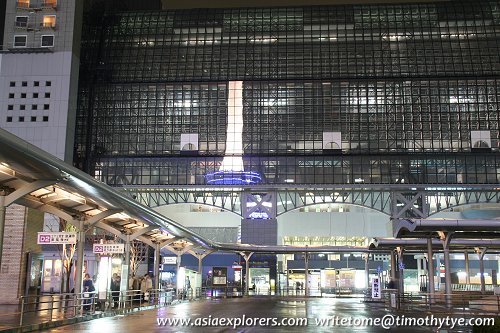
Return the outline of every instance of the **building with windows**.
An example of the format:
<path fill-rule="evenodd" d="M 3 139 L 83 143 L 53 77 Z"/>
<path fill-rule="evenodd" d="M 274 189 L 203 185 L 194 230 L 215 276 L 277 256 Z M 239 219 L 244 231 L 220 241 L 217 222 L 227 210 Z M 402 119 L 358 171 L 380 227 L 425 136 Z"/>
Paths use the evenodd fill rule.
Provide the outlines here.
<path fill-rule="evenodd" d="M 123 189 L 139 201 L 155 208 L 201 233 L 213 235 L 217 240 L 258 244 L 363 244 L 369 236 L 392 236 L 392 221 L 407 218 L 464 218 L 462 210 L 487 208 L 499 201 L 496 185 L 500 178 L 498 89 L 500 8 L 498 1 L 448 1 L 420 3 L 362 4 L 280 7 L 186 9 L 155 11 L 107 12 L 84 23 L 74 164 L 107 184 Z M 279 257 L 278 272 L 287 268 L 287 258 Z"/>
<path fill-rule="evenodd" d="M 83 5 L 81 1 L 33 0 L 8 0 L 1 3 L 2 30 L 2 47 L 0 53 L 0 127 L 68 162 L 72 162 L 77 95 L 81 20 Z M 55 217 L 32 212 L 22 206 L 14 205 L 7 208 L 4 249 L 0 274 L 0 291 L 5 297 L 4 302 L 17 302 L 18 295 L 22 295 L 29 284 L 25 280 L 26 259 L 36 261 L 41 249 L 36 243 L 36 232 L 42 230 L 45 218 L 45 224 L 53 223 Z"/>
<path fill-rule="evenodd" d="M 0 126 L 65 160 L 210 239 L 227 243 L 236 242 L 274 245 L 366 245 L 369 238 L 392 236 L 393 222 L 404 219 L 496 217 L 499 199 L 497 186 L 500 176 L 499 138 L 500 6 L 499 1 L 388 1 L 382 5 L 372 1 L 294 1 L 257 2 L 243 9 L 239 2 L 206 4 L 213 8 L 199 9 L 179 1 L 113 1 L 7 0 L 2 51 L 0 55 Z M 18 281 L 16 285 L 1 284 L 10 290 L 23 290 L 23 253 L 41 250 L 26 242 L 18 249 L 29 231 L 41 231 L 44 217 L 30 217 L 24 208 L 12 207 L 7 223 L 18 236 L 4 252 L 0 280 Z M 281 255 L 253 257 L 254 280 L 269 284 L 283 273 L 295 283 L 304 279 L 304 257 Z M 362 267 L 362 257 L 319 254 L 308 261 L 311 269 Z M 371 258 L 373 268 L 388 260 L 384 255 Z M 460 270 L 461 257 L 456 255 L 455 270 Z M 54 217 L 45 217 L 46 226 Z"/>

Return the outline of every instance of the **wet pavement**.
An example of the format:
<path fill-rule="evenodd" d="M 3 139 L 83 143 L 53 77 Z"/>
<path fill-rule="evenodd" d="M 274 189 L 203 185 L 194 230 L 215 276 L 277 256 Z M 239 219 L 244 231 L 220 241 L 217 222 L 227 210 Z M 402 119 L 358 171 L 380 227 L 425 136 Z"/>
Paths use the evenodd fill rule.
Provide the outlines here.
<path fill-rule="evenodd" d="M 181 303 L 171 306 L 157 309 L 138 312 L 124 316 L 119 316 L 97 319 L 90 321 L 46 330 L 41 332 L 63 333 L 63 332 L 204 332 L 331 332 L 387 332 L 389 331 L 379 326 L 355 325 L 365 318 L 385 318 L 398 314 L 387 311 L 382 303 L 364 303 L 361 299 L 349 298 L 289 298 L 251 297 L 242 298 L 205 300 Z M 391 328 L 389 332 L 434 332 L 438 331 L 437 327 L 404 326 Z M 201 327 L 197 324 L 212 322 L 221 318 L 229 318 L 233 321 L 226 326 L 216 325 Z M 284 324 L 289 324 L 300 318 L 307 318 L 307 326 L 298 323 L 284 328 Z M 175 320 L 192 320 L 186 325 L 176 324 Z M 317 326 L 317 321 L 330 319 L 329 324 Z M 252 325 L 247 326 L 243 324 L 235 328 L 239 321 Z M 415 318 L 424 318 L 425 314 L 415 314 Z M 164 320 L 166 325 L 159 325 L 158 320 Z M 460 329 L 453 332 L 466 332 L 466 329 Z M 406 313 L 404 317 L 409 318 L 411 314 Z M 352 325 L 348 327 L 350 318 Z M 343 319 L 345 324 L 341 326 Z M 273 323 L 277 324 L 272 328 Z"/>

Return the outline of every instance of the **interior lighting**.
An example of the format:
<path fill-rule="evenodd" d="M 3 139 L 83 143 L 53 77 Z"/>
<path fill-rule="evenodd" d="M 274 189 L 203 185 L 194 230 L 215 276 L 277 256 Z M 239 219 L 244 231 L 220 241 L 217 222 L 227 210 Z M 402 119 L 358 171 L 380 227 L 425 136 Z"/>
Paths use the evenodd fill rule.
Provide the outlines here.
<path fill-rule="evenodd" d="M 278 40 L 275 38 L 258 38 L 254 39 L 250 39 L 250 42 L 259 43 L 268 43 L 275 42 Z"/>

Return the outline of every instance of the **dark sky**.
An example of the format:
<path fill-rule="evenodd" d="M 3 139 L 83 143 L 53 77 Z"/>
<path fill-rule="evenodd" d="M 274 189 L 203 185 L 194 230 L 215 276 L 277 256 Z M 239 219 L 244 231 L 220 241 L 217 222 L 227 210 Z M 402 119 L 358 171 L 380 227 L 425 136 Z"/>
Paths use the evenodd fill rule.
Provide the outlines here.
<path fill-rule="evenodd" d="M 258 7 L 281 6 L 319 5 L 359 3 L 363 4 L 374 3 L 381 3 L 426 2 L 425 0 L 350 0 L 352 1 L 344 0 L 267 0 L 161 0 L 165 9 L 186 8 L 201 8 L 234 7 Z M 452 1 L 450 0 L 440 0 L 443 1 Z"/>

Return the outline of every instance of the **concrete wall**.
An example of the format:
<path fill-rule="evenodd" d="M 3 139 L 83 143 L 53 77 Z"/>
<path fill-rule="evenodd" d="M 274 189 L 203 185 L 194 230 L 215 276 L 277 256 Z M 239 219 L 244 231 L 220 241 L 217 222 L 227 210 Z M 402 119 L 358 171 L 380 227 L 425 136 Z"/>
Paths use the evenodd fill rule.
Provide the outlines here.
<path fill-rule="evenodd" d="M 0 109 L 4 111 L 0 117 L 0 126 L 23 139 L 60 158 L 65 160 L 66 150 L 67 127 L 73 130 L 74 124 L 68 124 L 68 114 L 70 95 L 70 78 L 72 63 L 72 52 L 59 52 L 52 54 L 4 54 L 2 58 L 2 66 L 0 74 Z M 68 143 L 71 147 L 73 143 Z M 70 118 L 74 121 L 74 117 Z"/>

